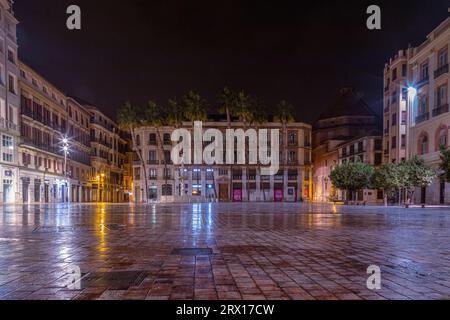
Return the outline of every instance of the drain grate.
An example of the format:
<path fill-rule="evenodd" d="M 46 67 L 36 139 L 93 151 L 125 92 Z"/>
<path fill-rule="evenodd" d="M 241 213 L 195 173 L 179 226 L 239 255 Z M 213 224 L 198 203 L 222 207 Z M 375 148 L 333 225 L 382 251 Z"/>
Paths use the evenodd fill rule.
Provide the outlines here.
<path fill-rule="evenodd" d="M 174 255 L 189 255 L 193 256 L 202 255 L 211 255 L 212 253 L 212 249 L 210 248 L 174 248 L 171 254 Z"/>
<path fill-rule="evenodd" d="M 106 225 L 101 225 L 103 226 L 109 230 L 114 231 L 121 231 L 125 230 L 125 225 L 119 224 L 104 224 Z"/>
<path fill-rule="evenodd" d="M 140 285 L 147 275 L 147 271 L 113 271 L 111 272 L 95 272 L 86 274 L 81 280 L 81 288 L 83 289 L 89 287 L 106 287 L 111 290 L 125 290 L 132 286 L 136 286 Z"/>

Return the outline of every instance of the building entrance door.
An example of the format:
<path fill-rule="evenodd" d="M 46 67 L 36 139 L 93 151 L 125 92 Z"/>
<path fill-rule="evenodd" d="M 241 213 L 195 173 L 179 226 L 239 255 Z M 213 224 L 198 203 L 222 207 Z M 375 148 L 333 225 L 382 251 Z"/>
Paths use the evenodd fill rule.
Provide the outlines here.
<path fill-rule="evenodd" d="M 45 203 L 49 203 L 49 186 L 50 185 L 46 184 L 44 186 L 44 193 Z"/>
<path fill-rule="evenodd" d="M 28 203 L 29 199 L 29 179 L 27 182 L 24 178 L 22 181 L 22 193 L 23 203 Z"/>
<path fill-rule="evenodd" d="M 445 181 L 441 181 L 440 184 L 440 204 L 445 204 Z"/>
<path fill-rule="evenodd" d="M 14 201 L 14 197 L 13 190 L 12 180 L 5 179 L 3 182 L 3 203 L 10 203 Z"/>
<path fill-rule="evenodd" d="M 229 200 L 228 189 L 228 184 L 219 184 L 219 200 L 222 201 L 227 201 Z"/>
<path fill-rule="evenodd" d="M 34 183 L 34 201 L 36 202 L 40 202 L 40 180 L 35 180 Z"/>

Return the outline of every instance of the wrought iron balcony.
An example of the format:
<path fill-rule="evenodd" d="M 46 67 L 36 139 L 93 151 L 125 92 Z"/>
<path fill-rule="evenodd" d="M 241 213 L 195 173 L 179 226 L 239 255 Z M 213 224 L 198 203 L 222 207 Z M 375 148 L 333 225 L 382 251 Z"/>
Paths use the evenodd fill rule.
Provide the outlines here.
<path fill-rule="evenodd" d="M 425 112 L 427 113 L 424 113 L 416 117 L 416 124 L 422 123 L 423 122 L 429 120 L 429 112 Z"/>
<path fill-rule="evenodd" d="M 443 74 L 448 73 L 449 69 L 449 65 L 447 64 L 446 64 L 442 66 L 437 69 L 434 73 L 434 78 L 436 78 Z"/>
<path fill-rule="evenodd" d="M 444 113 L 447 113 L 449 110 L 449 104 L 444 104 L 434 109 L 432 112 L 433 117 L 436 117 Z"/>

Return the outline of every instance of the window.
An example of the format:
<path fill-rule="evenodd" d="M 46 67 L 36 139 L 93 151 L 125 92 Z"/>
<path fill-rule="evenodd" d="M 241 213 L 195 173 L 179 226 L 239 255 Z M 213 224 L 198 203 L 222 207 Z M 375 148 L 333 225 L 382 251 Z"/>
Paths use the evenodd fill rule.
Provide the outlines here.
<path fill-rule="evenodd" d="M 448 64 L 448 57 L 447 48 L 444 48 L 440 50 L 438 54 L 438 67 L 440 68 Z"/>
<path fill-rule="evenodd" d="M 13 141 L 11 136 L 2 135 L 2 146 L 5 148 L 12 148 L 13 146 Z"/>
<path fill-rule="evenodd" d="M 156 135 L 155 133 L 151 133 L 149 136 L 149 145 L 154 145 L 158 144 L 156 142 Z"/>
<path fill-rule="evenodd" d="M 3 153 L 2 160 L 5 162 L 11 162 L 9 163 L 13 162 L 13 155 L 8 153 Z"/>
<path fill-rule="evenodd" d="M 140 176 L 141 168 L 134 168 L 134 177 L 136 180 L 140 180 Z"/>
<path fill-rule="evenodd" d="M 401 146 L 402 148 L 406 148 L 406 136 L 407 135 L 403 134 L 401 136 Z"/>
<path fill-rule="evenodd" d="M 16 77 L 14 75 L 10 74 L 8 76 L 8 88 L 10 93 L 16 94 L 17 90 L 16 89 Z"/>
<path fill-rule="evenodd" d="M 429 69 L 428 62 L 424 63 L 421 66 L 420 72 L 421 76 L 421 80 L 428 80 L 429 78 Z"/>
<path fill-rule="evenodd" d="M 407 116 L 406 111 L 402 111 L 401 114 L 401 123 L 402 125 L 406 125 L 407 120 Z"/>
<path fill-rule="evenodd" d="M 382 164 L 382 155 L 381 153 L 377 153 L 375 154 L 374 165 L 377 166 Z"/>
<path fill-rule="evenodd" d="M 397 124 L 397 113 L 393 113 L 395 114 L 392 114 L 392 126 L 396 126 Z"/>
<path fill-rule="evenodd" d="M 392 71 L 392 79 L 393 81 L 397 79 L 397 68 L 394 68 Z"/>
<path fill-rule="evenodd" d="M 397 140 L 396 136 L 395 136 L 391 138 L 391 149 L 395 149 L 396 147 Z"/>
<path fill-rule="evenodd" d="M 165 135 L 164 133 L 163 140 L 164 145 L 170 145 L 172 144 L 171 139 L 171 135 L 167 133 Z"/>
<path fill-rule="evenodd" d="M 297 155 L 295 151 L 290 151 L 288 155 L 288 162 L 289 164 L 293 164 L 297 163 Z"/>
<path fill-rule="evenodd" d="M 139 146 L 140 146 L 140 135 L 136 135 L 136 145 Z"/>
<path fill-rule="evenodd" d="M 446 100 L 447 85 L 445 84 L 446 85 L 439 86 L 437 90 L 437 102 L 436 107 L 439 107 L 444 105 L 447 103 Z"/>
<path fill-rule="evenodd" d="M 8 61 L 14 64 L 15 64 L 16 59 L 15 58 L 15 52 L 10 48 L 8 48 Z"/>
<path fill-rule="evenodd" d="M 157 158 L 156 154 L 156 150 L 149 150 L 149 164 L 156 164 Z"/>
<path fill-rule="evenodd" d="M 407 75 L 407 66 L 408 65 L 404 64 L 402 66 L 402 77 L 406 77 Z"/>
<path fill-rule="evenodd" d="M 448 145 L 448 131 L 446 126 L 444 125 L 443 125 L 439 127 L 436 132 L 436 141 L 435 150 L 438 151 L 439 151 L 442 146 L 447 147 Z"/>
<path fill-rule="evenodd" d="M 419 136 L 418 143 L 418 154 L 420 155 L 424 155 L 428 153 L 429 142 L 428 135 L 427 133 L 423 133 Z"/>
<path fill-rule="evenodd" d="M 149 178 L 152 180 L 156 180 L 157 178 L 157 169 L 149 169 Z"/>
<path fill-rule="evenodd" d="M 172 196 L 172 185 L 168 184 L 164 185 L 162 185 L 162 196 Z"/>
<path fill-rule="evenodd" d="M 291 145 L 296 145 L 297 143 L 297 137 L 296 133 L 292 132 L 289 135 L 289 139 L 288 143 Z"/>
<path fill-rule="evenodd" d="M 419 115 L 420 115 L 424 114 L 428 112 L 428 100 L 427 96 L 423 96 L 419 98 Z"/>

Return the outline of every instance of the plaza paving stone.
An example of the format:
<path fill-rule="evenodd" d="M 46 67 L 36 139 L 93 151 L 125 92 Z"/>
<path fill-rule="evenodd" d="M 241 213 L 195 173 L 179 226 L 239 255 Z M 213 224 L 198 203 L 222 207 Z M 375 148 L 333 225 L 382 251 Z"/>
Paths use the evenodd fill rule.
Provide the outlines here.
<path fill-rule="evenodd" d="M 0 299 L 98 299 L 102 300 L 127 299 L 145 299 L 150 300 L 183 299 L 211 300 L 218 299 L 356 299 L 450 299 L 450 208 L 411 209 L 275 203 L 221 204 L 114 205 L 102 204 L 14 205 L 0 207 Z M 368 265 L 378 265 L 381 269 L 382 290 L 369 290 L 366 285 Z M 80 288 L 70 288 L 71 270 L 79 266 L 81 273 Z"/>

